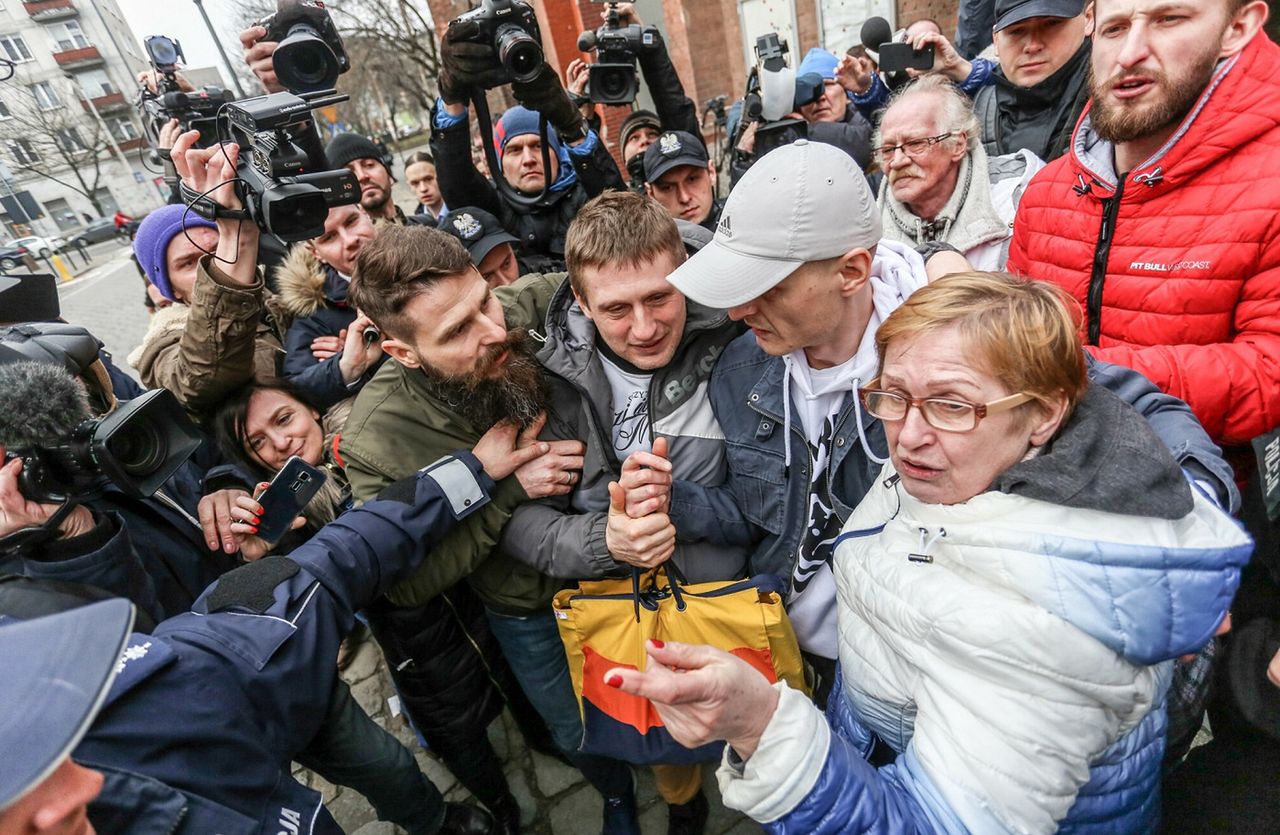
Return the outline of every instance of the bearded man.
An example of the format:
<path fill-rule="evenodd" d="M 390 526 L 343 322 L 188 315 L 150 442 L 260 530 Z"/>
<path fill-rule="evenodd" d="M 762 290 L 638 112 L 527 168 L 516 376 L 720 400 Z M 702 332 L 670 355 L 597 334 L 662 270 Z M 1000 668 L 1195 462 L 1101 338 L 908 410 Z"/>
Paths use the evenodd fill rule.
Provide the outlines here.
<path fill-rule="evenodd" d="M 1215 0 L 1171 6 L 1161 0 L 1100 0 L 1093 9 L 1092 101 L 1074 135 L 1070 153 L 1047 166 L 1029 185 L 1018 208 L 1008 265 L 1011 270 L 1061 285 L 1083 305 L 1086 341 L 1095 357 L 1137 369 L 1166 391 L 1187 401 L 1212 438 L 1232 453 L 1280 423 L 1280 244 L 1274 232 L 1280 205 L 1280 49 L 1261 31 L 1268 9 L 1262 0 Z"/>
<path fill-rule="evenodd" d="M 605 832 L 637 832 L 631 770 L 621 762 L 577 753 L 582 733 L 581 719 L 554 621 L 548 633 L 541 615 L 549 615 L 551 598 L 564 583 L 508 556 L 497 546 L 503 529 L 517 505 L 529 499 L 568 494 L 581 479 L 584 445 L 576 440 L 534 441 L 545 420 L 541 415 L 547 395 L 531 341 L 523 328 L 541 327 L 552 296 L 566 276 L 531 274 L 510 285 L 490 289 L 459 239 L 438 229 L 390 226 L 364 248 L 358 258 L 349 298 L 384 334 L 383 349 L 391 358 L 360 392 L 345 426 L 339 449 L 356 501 L 372 499 L 387 485 L 437 460 L 450 450 L 474 446 L 462 439 L 481 435 L 497 422 L 513 418 L 525 428 L 523 443 L 540 443 L 546 453 L 497 484 L 490 502 L 436 546 L 418 573 L 388 594 L 388 606 L 370 613 L 375 634 L 401 646 L 414 645 L 414 621 L 405 610 L 424 609 L 436 595 L 464 579 L 481 600 L 488 623 L 521 687 L 550 730 L 554 743 L 604 797 Z M 430 653 L 430 645 L 417 643 L 419 652 Z M 444 690 L 446 681 L 429 685 Z"/>

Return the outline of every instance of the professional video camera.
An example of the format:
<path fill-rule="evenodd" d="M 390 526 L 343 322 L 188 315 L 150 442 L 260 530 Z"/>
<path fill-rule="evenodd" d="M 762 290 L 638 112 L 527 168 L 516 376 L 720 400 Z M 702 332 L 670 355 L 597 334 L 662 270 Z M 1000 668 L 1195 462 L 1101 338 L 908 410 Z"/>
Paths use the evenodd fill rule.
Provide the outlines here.
<path fill-rule="evenodd" d="M 278 0 L 277 12 L 258 22 L 268 31 L 263 40 L 279 42 L 272 56 L 274 71 L 281 84 L 289 91 L 296 94 L 331 90 L 335 88 L 338 76 L 350 69 L 350 63 L 341 38 L 322 0 Z"/>
<path fill-rule="evenodd" d="M 155 72 L 156 89 L 152 90 L 146 83 L 141 84 L 136 107 L 143 118 L 144 127 L 151 146 L 156 149 L 160 148 L 159 132 L 170 120 L 176 118 L 183 132 L 194 129 L 201 133 L 196 147 L 207 148 L 216 144 L 216 117 L 221 107 L 232 99 L 230 92 L 216 85 L 208 85 L 199 90 L 182 91 L 177 78 L 177 64 L 186 60 L 180 44 L 177 40 L 160 35 L 145 38 L 144 45 L 151 65 Z M 177 176 L 166 167 L 167 178 Z"/>
<path fill-rule="evenodd" d="M 531 6 L 521 0 L 483 0 L 480 6 L 452 20 L 449 25 L 450 29 L 467 25 L 474 27 L 474 33 L 462 41 L 491 45 L 508 78 L 501 83 L 530 82 L 539 75 L 544 61 L 536 15 Z"/>
<path fill-rule="evenodd" d="M 757 37 L 755 48 L 757 63 L 748 74 L 747 91 L 743 99 L 742 116 L 731 140 L 731 147 L 735 147 L 749 123 L 756 123 L 754 154 L 757 158 L 774 149 L 808 136 L 807 123 L 800 119 L 783 118 L 797 106 L 813 100 L 821 94 L 822 80 L 818 79 L 816 86 L 802 81 L 798 86 L 794 73 L 787 63 L 788 45 L 775 32 Z"/>
<path fill-rule="evenodd" d="M 231 212 L 182 185 L 182 198 L 197 213 L 207 218 L 248 218 L 283 241 L 294 242 L 320 236 L 330 207 L 357 203 L 361 194 L 356 178 L 347 168 L 329 170 L 317 127 L 310 111 L 344 101 L 349 97 L 329 91 L 299 94 L 283 92 L 231 103 L 224 110 L 219 124 L 240 148 L 236 171 L 236 191 L 245 209 Z"/>
<path fill-rule="evenodd" d="M 55 445 L 6 450 L 5 461 L 21 457 L 24 463 L 18 485 L 25 498 L 42 503 L 84 500 L 100 492 L 108 482 L 134 498 L 149 497 L 180 468 L 201 444 L 200 434 L 171 393 L 165 389 L 155 389 L 124 403 L 110 415 L 85 421 L 70 436 Z"/>
<path fill-rule="evenodd" d="M 638 52 L 654 48 L 658 42 L 657 27 L 634 24 L 620 26 L 617 6 L 619 0 L 593 0 L 593 2 L 608 2 L 606 23 L 597 29 L 580 33 L 577 44 L 581 52 L 597 51 L 597 61 L 589 67 L 588 97 L 592 102 L 613 105 L 633 103 L 638 91 L 638 81 L 636 67 Z"/>

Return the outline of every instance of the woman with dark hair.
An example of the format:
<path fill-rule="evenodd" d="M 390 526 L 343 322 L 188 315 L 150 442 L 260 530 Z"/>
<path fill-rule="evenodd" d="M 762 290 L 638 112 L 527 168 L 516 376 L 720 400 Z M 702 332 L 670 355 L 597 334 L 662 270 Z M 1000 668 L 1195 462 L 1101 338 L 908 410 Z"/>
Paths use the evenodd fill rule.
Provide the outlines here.
<path fill-rule="evenodd" d="M 540 750 L 552 750 L 548 732 L 515 681 L 487 625 L 480 601 L 465 583 L 460 583 L 420 607 L 402 610 L 383 600 L 374 605 L 387 609 L 387 616 L 411 618 L 418 627 L 414 656 L 374 629 L 408 715 L 429 746 L 466 788 L 492 812 L 498 823 L 498 832 L 518 833 L 520 812 L 485 729 L 507 703 L 530 744 Z M 349 484 L 337 453 L 339 434 L 350 410 L 350 398 L 321 413 L 286 382 L 251 384 L 235 392 L 218 411 L 213 425 L 219 443 L 228 455 L 266 482 L 294 455 L 324 470 L 329 477 L 323 488 L 302 512 L 307 532 L 317 530 L 353 506 Z M 262 512 L 257 502 L 244 496 L 233 510 L 233 531 L 252 542 L 257 539 L 253 520 Z M 260 554 L 272 549 L 270 545 L 257 541 Z M 403 664 L 410 657 L 429 660 Z M 404 692 L 422 695 L 406 699 Z"/>

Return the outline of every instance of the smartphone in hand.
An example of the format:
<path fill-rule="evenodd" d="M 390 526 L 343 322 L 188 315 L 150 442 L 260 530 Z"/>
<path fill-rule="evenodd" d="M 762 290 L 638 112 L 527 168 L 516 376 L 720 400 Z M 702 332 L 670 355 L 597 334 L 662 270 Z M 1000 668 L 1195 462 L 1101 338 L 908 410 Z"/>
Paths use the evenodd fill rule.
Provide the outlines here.
<path fill-rule="evenodd" d="M 307 463 L 298 456 L 290 457 L 265 490 L 257 499 L 262 508 L 257 536 L 270 543 L 278 542 L 290 528 L 292 523 L 302 510 L 320 490 L 327 479 L 327 474 L 322 470 Z"/>

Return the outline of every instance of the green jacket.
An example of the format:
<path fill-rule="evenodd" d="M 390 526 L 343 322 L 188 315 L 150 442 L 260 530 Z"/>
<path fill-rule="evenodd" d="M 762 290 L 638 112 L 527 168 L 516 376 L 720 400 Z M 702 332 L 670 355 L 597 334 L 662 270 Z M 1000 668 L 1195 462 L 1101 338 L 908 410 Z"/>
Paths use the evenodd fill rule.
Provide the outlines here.
<path fill-rule="evenodd" d="M 388 485 L 458 449 L 471 449 L 483 433 L 426 391 L 422 372 L 393 362 L 386 362 L 358 394 L 340 440 L 339 450 L 356 501 L 367 501 Z M 387 597 L 399 606 L 419 606 L 466 577 L 488 607 L 507 614 L 522 615 L 545 608 L 563 583 L 512 559 L 497 549 L 500 535 L 516 506 L 529 499 L 516 478 L 512 475 L 498 484 L 489 504 L 449 533 L 414 576 L 394 588 Z M 553 294 L 566 277 L 564 273 L 525 276 L 514 284 L 494 290 L 504 309 L 508 327 L 540 327 Z"/>

